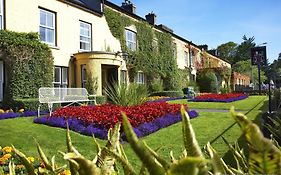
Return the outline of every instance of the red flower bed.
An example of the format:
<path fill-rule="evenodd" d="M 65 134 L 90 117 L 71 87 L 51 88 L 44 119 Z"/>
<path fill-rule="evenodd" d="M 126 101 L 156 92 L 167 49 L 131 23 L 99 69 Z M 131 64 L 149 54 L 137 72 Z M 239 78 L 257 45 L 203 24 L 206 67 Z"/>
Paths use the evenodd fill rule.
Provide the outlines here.
<path fill-rule="evenodd" d="M 127 115 L 129 120 L 133 127 L 135 127 L 143 123 L 153 121 L 157 118 L 162 117 L 167 114 L 178 114 L 180 111 L 180 106 L 182 105 L 176 104 L 168 104 L 165 102 L 155 102 L 153 103 L 146 103 L 141 105 L 135 106 L 126 107 L 115 105 L 110 104 L 106 104 L 98 106 L 84 106 L 74 107 L 72 106 L 58 109 L 53 113 L 51 117 L 63 117 L 66 119 L 72 118 L 76 118 L 85 122 L 89 124 L 93 123 L 106 128 L 111 128 L 119 121 L 121 121 L 121 116 L 120 112 L 123 111 Z M 185 107 L 187 111 L 187 106 L 185 106 Z"/>
<path fill-rule="evenodd" d="M 197 96 L 191 101 L 204 102 L 230 102 L 244 99 L 248 97 L 248 95 L 241 93 L 230 93 L 226 94 L 208 94 Z"/>

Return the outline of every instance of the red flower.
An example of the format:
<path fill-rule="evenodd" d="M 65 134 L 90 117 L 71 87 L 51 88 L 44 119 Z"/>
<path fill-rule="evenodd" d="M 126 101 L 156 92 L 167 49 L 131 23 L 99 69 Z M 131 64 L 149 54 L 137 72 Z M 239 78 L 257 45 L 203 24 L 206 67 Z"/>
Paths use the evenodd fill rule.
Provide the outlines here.
<path fill-rule="evenodd" d="M 133 127 L 135 127 L 141 124 L 146 122 L 150 122 L 169 113 L 176 114 L 180 112 L 180 106 L 182 105 L 176 104 L 169 104 L 165 102 L 151 102 L 140 105 L 126 107 L 110 104 L 106 104 L 98 106 L 90 106 L 68 107 L 58 109 L 53 113 L 51 117 L 64 117 L 65 119 L 72 118 L 76 118 L 85 122 L 89 124 L 93 123 L 102 126 L 106 128 L 111 128 L 118 122 L 122 122 L 121 111 L 122 111 L 126 114 L 129 120 Z M 184 107 L 187 109 L 187 106 Z"/>

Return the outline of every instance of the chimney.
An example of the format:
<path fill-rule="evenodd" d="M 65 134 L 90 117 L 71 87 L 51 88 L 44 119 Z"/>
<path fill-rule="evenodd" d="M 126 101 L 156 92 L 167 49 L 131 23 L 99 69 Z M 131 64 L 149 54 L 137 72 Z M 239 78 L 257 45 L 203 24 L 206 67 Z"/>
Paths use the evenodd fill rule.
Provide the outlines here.
<path fill-rule="evenodd" d="M 156 21 L 156 15 L 152 12 L 146 15 L 145 16 L 147 22 L 152 25 L 155 25 Z"/>
<path fill-rule="evenodd" d="M 135 5 L 130 2 L 132 1 L 126 0 L 124 1 L 126 2 L 123 2 L 121 7 L 128 12 L 135 14 L 136 14 L 136 6 Z"/>

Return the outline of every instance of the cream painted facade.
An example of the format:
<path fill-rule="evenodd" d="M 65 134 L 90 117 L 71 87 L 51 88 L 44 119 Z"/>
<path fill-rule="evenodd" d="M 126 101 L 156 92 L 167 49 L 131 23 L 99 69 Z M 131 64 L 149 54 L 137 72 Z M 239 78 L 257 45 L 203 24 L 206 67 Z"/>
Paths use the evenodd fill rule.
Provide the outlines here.
<path fill-rule="evenodd" d="M 54 64 L 57 66 L 64 66 L 68 67 L 70 58 L 73 54 L 79 52 L 80 21 L 86 22 L 92 25 L 92 51 L 108 51 L 108 48 L 113 52 L 121 51 L 120 43 L 117 39 L 113 37 L 110 31 L 104 16 L 101 17 L 72 6 L 63 2 L 56 0 L 28 0 L 28 2 L 21 0 L 6 0 L 6 29 L 13 31 L 22 32 L 39 32 L 39 18 L 40 20 L 39 7 L 53 12 L 56 14 L 56 46 L 52 48 L 51 46 L 54 58 Z"/>
<path fill-rule="evenodd" d="M 46 10 L 55 14 L 55 45 L 50 47 L 54 57 L 54 65 L 67 68 L 68 72 L 67 79 L 68 82 L 67 87 L 82 87 L 81 70 L 81 65 L 85 65 L 87 71 L 92 72 L 97 79 L 98 83 L 97 95 L 101 95 L 102 93 L 104 82 L 104 76 L 112 69 L 117 70 L 117 80 L 120 81 L 121 71 L 126 71 L 126 67 L 125 60 L 118 54 L 121 50 L 121 46 L 119 40 L 112 35 L 104 15 L 91 12 L 91 11 L 69 3 L 65 0 L 28 0 L 28 4 L 26 0 L 5 0 L 5 21 L 5 29 L 18 32 L 39 32 L 40 20 L 40 9 Z M 176 57 L 179 70 L 180 69 L 190 68 L 191 72 L 195 80 L 197 71 L 196 62 L 203 60 L 202 53 L 203 51 L 196 46 L 172 33 L 173 40 L 176 45 Z M 91 25 L 91 50 L 87 52 L 80 50 L 80 22 L 84 22 Z M 230 64 L 216 57 L 209 54 L 208 59 L 214 59 L 218 66 L 226 65 L 231 68 Z M 136 26 L 126 26 L 125 29 L 128 29 L 137 33 Z M 129 15 L 123 14 L 135 21 L 141 20 L 141 18 L 135 18 Z M 117 12 L 122 13 L 116 8 L 108 7 Z M 166 32 L 156 27 L 152 27 L 156 30 L 162 32 Z M 193 61 L 190 61 L 191 53 Z"/>

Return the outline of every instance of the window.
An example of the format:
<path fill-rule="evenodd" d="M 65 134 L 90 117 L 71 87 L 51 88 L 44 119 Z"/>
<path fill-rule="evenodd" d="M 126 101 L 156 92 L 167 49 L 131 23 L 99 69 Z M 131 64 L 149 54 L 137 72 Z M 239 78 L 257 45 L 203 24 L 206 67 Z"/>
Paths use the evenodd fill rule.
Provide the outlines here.
<path fill-rule="evenodd" d="M 54 81 L 53 83 L 54 87 L 65 87 L 63 88 L 67 87 L 68 83 L 68 68 L 66 67 L 62 67 L 56 66 L 54 69 Z"/>
<path fill-rule="evenodd" d="M 4 27 L 3 23 L 4 25 L 4 16 L 3 18 L 4 14 L 3 16 L 4 12 L 3 3 L 3 0 L 0 0 L 0 30 L 4 28 L 3 25 Z"/>
<path fill-rule="evenodd" d="M 121 83 L 127 83 L 127 72 L 125 70 L 121 70 L 121 76 L 120 74 Z"/>
<path fill-rule="evenodd" d="M 176 59 L 177 59 L 177 47 L 176 43 L 173 43 L 173 49 L 172 47 L 173 51 L 172 49 L 173 54 L 173 58 Z"/>
<path fill-rule="evenodd" d="M 137 74 L 135 78 L 135 82 L 138 84 L 145 84 L 145 77 L 143 72 L 137 72 Z"/>
<path fill-rule="evenodd" d="M 188 52 L 184 51 L 184 60 L 187 67 L 188 65 Z"/>
<path fill-rule="evenodd" d="M 91 51 L 91 31 L 92 29 L 91 24 L 90 24 L 80 21 L 80 49 L 83 50 L 87 51 Z"/>
<path fill-rule="evenodd" d="M 189 62 L 190 66 L 193 66 L 193 60 L 194 52 L 192 51 L 188 52 L 190 53 L 189 56 Z"/>
<path fill-rule="evenodd" d="M 51 12 L 46 10 L 40 9 L 40 22 L 39 29 L 40 37 L 41 41 L 49 45 L 54 46 L 56 45 L 55 40 L 56 33 L 55 28 L 56 28 L 55 13 Z"/>
<path fill-rule="evenodd" d="M 86 88 L 87 77 L 86 76 L 86 65 L 84 64 L 82 65 L 81 66 L 81 86 L 82 88 Z"/>
<path fill-rule="evenodd" d="M 132 31 L 128 30 L 125 30 L 126 40 L 126 44 L 129 49 L 133 51 L 136 51 L 136 33 Z"/>

